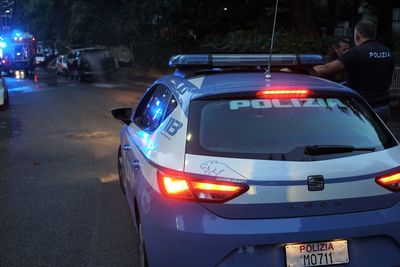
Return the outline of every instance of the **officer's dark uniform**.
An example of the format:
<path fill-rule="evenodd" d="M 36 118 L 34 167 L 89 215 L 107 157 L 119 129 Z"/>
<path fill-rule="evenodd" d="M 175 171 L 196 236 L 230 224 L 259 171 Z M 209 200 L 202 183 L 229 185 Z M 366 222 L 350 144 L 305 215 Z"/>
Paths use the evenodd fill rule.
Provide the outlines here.
<path fill-rule="evenodd" d="M 388 120 L 390 114 L 389 103 L 389 93 L 388 93 L 392 78 L 394 63 L 390 50 L 388 48 L 377 42 L 372 40 L 368 40 L 358 46 L 352 48 L 340 57 L 338 59 L 346 67 L 347 73 L 348 86 L 361 94 L 380 116 L 384 121 Z"/>

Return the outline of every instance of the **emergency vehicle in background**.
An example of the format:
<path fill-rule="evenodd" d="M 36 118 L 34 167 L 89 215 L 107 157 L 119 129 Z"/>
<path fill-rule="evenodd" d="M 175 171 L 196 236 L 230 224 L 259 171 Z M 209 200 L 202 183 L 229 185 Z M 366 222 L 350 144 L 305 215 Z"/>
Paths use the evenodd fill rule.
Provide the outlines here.
<path fill-rule="evenodd" d="M 1 71 L 14 75 L 17 78 L 24 78 L 28 76 L 34 72 L 35 64 L 35 59 L 37 48 L 37 42 L 35 36 L 28 33 L 14 32 L 10 35 L 0 38 L 0 49 L 1 67 Z"/>

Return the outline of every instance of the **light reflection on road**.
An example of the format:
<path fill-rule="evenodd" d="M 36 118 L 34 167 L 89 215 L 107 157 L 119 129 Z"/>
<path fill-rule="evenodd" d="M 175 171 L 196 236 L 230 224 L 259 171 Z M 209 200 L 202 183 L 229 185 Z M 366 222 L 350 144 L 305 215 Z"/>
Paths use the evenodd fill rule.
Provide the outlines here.
<path fill-rule="evenodd" d="M 42 91 L 49 87 L 44 84 L 39 83 L 37 77 L 36 79 L 36 83 L 34 80 L 30 79 L 19 79 L 8 77 L 6 77 L 6 82 L 8 86 L 8 91 L 11 92 L 29 92 Z"/>

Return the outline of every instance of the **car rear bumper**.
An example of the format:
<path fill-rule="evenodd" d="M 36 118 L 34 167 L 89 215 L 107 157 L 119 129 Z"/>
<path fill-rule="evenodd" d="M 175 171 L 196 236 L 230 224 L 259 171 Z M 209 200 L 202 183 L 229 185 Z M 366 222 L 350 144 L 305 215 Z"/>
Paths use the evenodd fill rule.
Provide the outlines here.
<path fill-rule="evenodd" d="M 346 239 L 348 242 L 350 263 L 345 266 L 398 266 L 400 262 L 400 202 L 389 208 L 380 210 L 334 215 L 287 218 L 263 219 L 229 219 L 218 217 L 195 202 L 185 202 L 166 199 L 153 190 L 151 194 L 152 202 L 139 203 L 139 207 L 143 207 L 142 216 L 144 234 L 150 266 L 286 266 L 285 247 L 286 243 L 302 243 Z M 148 196 L 139 198 L 149 200 Z"/>

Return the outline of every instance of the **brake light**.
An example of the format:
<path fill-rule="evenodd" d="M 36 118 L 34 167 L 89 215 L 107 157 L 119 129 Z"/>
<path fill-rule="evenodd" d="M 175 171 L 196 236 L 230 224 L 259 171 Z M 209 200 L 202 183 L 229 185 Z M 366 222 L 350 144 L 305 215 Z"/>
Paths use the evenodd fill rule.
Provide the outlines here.
<path fill-rule="evenodd" d="M 189 187 L 186 181 L 187 180 L 177 178 L 167 177 L 169 176 L 164 176 L 163 179 L 163 181 L 166 193 L 167 193 L 170 195 L 183 194 L 181 193 L 187 192 L 189 191 Z"/>
<path fill-rule="evenodd" d="M 237 186 L 227 185 L 210 183 L 204 182 L 194 182 L 193 180 L 192 185 L 193 189 L 196 190 L 202 190 L 210 192 L 218 192 L 222 191 L 231 192 L 235 192 L 240 188 Z"/>
<path fill-rule="evenodd" d="M 396 173 L 376 178 L 376 182 L 387 189 L 392 191 L 396 192 L 400 191 L 400 172 L 398 172 Z"/>
<path fill-rule="evenodd" d="M 208 202 L 216 202 L 220 203 L 225 202 L 234 198 L 247 191 L 249 187 L 247 185 L 227 182 L 210 181 L 188 178 L 182 173 L 171 175 L 158 171 L 158 180 L 161 191 L 165 197 L 191 201 Z"/>
<path fill-rule="evenodd" d="M 312 92 L 311 90 L 307 89 L 268 89 L 266 90 L 258 91 L 256 95 L 261 98 L 303 98 L 309 96 Z"/>

